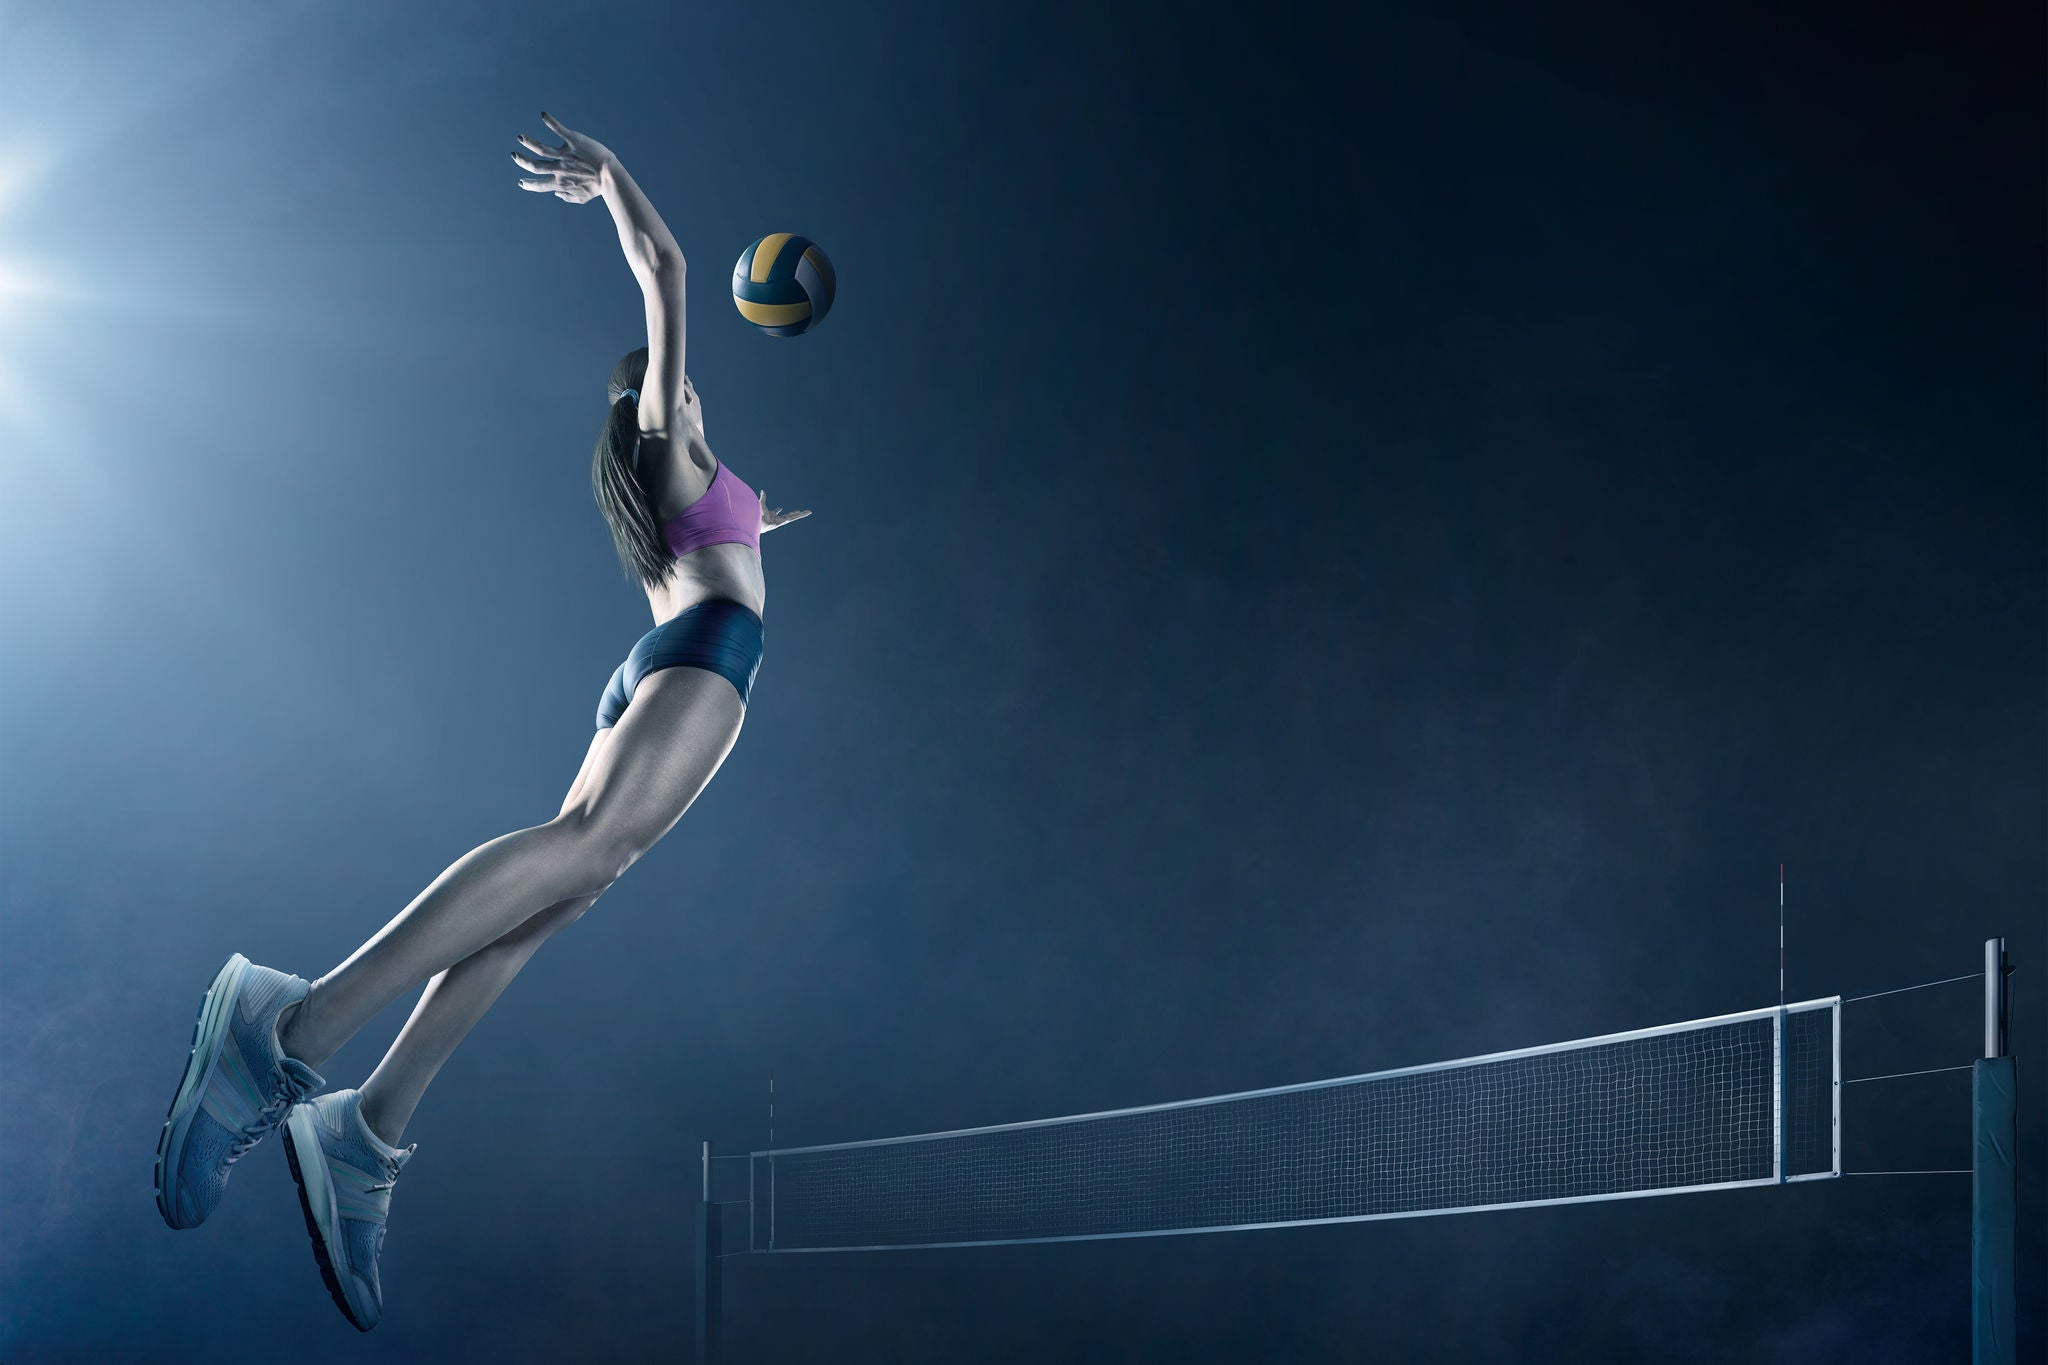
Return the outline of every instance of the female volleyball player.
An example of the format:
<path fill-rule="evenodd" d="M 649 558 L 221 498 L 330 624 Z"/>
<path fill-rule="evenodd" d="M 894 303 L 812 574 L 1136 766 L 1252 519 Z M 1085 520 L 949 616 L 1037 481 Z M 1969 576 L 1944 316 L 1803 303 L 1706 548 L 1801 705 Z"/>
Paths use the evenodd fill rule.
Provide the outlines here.
<path fill-rule="evenodd" d="M 644 587 L 657 624 L 632 649 L 601 695 L 594 738 L 556 818 L 494 839 L 463 856 L 345 961 L 312 982 L 231 955 L 204 997 L 189 1059 L 157 1146 L 157 1207 L 173 1229 L 198 1226 L 218 1204 L 235 1161 L 280 1125 L 322 1276 L 342 1312 L 365 1332 L 382 1316 L 378 1261 L 393 1184 L 415 1148 L 396 1146 L 428 1083 L 543 941 L 574 921 L 681 817 L 718 769 L 739 735 L 763 646 L 760 534 L 808 514 L 770 509 L 708 449 L 699 401 L 685 370 L 684 258 L 671 232 L 611 151 L 543 114 L 561 147 L 520 135 L 521 187 L 577 204 L 603 198 L 644 299 L 648 346 L 623 358 L 610 377 L 611 407 L 592 460 L 594 492 L 623 562 Z M 424 981 L 427 987 L 390 1050 L 360 1088 L 325 1093 L 317 1068 L 388 1003 Z"/>

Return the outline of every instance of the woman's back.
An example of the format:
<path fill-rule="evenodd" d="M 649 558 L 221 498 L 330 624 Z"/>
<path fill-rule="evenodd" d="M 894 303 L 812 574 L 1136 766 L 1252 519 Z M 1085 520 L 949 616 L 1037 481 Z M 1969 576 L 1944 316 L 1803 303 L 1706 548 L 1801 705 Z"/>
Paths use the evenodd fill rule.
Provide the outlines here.
<path fill-rule="evenodd" d="M 663 583 L 645 589 L 657 625 L 702 602 L 720 598 L 735 601 L 762 616 L 765 604 L 765 577 L 759 552 L 753 543 L 722 542 L 690 549 L 676 558 L 672 575 Z M 692 433 L 678 452 L 668 438 L 643 436 L 639 470 L 657 521 L 667 529 L 714 491 L 713 484 L 736 482 L 730 471 L 724 471 L 699 435 Z M 758 504 L 750 502 L 738 511 L 758 523 Z"/>

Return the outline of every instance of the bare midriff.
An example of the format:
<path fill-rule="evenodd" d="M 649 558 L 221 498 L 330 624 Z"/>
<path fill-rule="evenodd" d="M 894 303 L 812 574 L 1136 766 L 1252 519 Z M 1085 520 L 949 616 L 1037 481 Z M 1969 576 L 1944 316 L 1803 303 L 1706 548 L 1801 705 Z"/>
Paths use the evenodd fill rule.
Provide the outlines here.
<path fill-rule="evenodd" d="M 712 599 L 726 599 L 740 603 L 759 615 L 764 615 L 765 579 L 760 554 L 748 545 L 736 543 L 713 544 L 690 552 L 674 560 L 674 572 L 666 583 L 646 590 L 656 624 L 663 623 L 693 606 Z"/>

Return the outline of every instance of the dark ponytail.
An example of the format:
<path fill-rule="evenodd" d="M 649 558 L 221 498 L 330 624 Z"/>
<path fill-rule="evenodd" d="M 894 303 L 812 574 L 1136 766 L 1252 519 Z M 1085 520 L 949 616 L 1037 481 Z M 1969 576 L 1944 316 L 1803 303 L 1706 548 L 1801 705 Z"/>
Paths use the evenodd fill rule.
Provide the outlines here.
<path fill-rule="evenodd" d="M 655 520 L 653 506 L 636 468 L 640 442 L 636 399 L 645 377 L 649 354 L 644 346 L 622 358 L 612 373 L 608 387 L 611 407 L 595 446 L 592 467 L 592 488 L 612 535 L 626 575 L 650 587 L 660 586 L 672 575 L 674 562 Z"/>

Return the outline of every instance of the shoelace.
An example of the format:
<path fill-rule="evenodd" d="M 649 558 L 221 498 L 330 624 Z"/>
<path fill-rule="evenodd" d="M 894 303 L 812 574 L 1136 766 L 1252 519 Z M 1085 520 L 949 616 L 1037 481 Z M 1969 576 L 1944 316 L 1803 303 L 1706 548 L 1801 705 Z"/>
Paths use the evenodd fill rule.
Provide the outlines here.
<path fill-rule="evenodd" d="M 231 1141 L 224 1164 L 232 1165 L 249 1149 L 278 1126 L 291 1106 L 305 1098 L 319 1079 L 303 1064 L 287 1057 L 274 1068 L 269 1101 L 258 1110 L 255 1116 Z"/>
<path fill-rule="evenodd" d="M 376 1158 L 385 1177 L 384 1181 L 366 1186 L 364 1191 L 369 1194 L 387 1193 L 393 1189 L 397 1176 L 402 1172 L 403 1160 L 395 1161 L 385 1157 L 379 1153 Z M 401 1150 L 401 1158 L 409 1157 L 414 1148 L 409 1147 Z"/>

